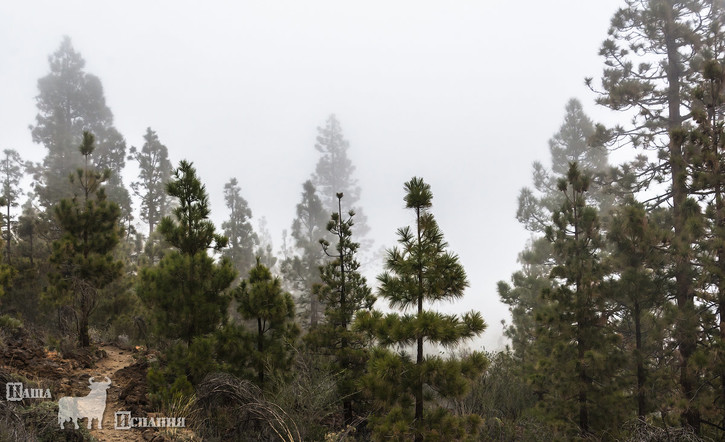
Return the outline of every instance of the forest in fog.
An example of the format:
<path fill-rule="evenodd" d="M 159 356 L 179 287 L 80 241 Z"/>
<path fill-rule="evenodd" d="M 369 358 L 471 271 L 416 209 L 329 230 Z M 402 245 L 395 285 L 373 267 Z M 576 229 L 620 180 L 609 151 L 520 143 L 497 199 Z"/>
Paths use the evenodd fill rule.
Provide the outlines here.
<path fill-rule="evenodd" d="M 44 151 L 42 161 L 32 161 L 27 152 L 4 148 L 0 157 L 0 381 L 8 395 L 0 403 L 0 441 L 75 440 L 231 441 L 242 440 L 328 441 L 357 440 L 438 441 L 462 440 L 725 441 L 725 4 L 720 0 L 624 0 L 613 16 L 608 34 L 601 36 L 599 75 L 584 80 L 590 95 L 567 100 L 545 156 L 533 164 L 529 183 L 521 182 L 515 218 L 530 235 L 512 275 L 498 275 L 497 295 L 511 313 L 504 323 L 505 347 L 487 352 L 474 345 L 492 323 L 484 305 L 469 311 L 450 310 L 471 295 L 469 276 L 488 270 L 468 265 L 447 242 L 437 188 L 421 173 L 391 188 L 408 223 L 394 231 L 395 242 L 380 245 L 370 232 L 377 221 L 366 208 L 346 128 L 356 125 L 331 113 L 318 126 L 308 148 L 316 163 L 307 180 L 293 184 L 299 198 L 280 246 L 274 247 L 265 219 L 248 201 L 255 188 L 240 185 L 247 162 L 220 188 L 212 188 L 194 163 L 208 154 L 201 145 L 194 155 L 182 157 L 153 127 L 146 128 L 141 146 L 131 146 L 117 128 L 100 78 L 89 71 L 71 36 L 64 37 L 48 57 L 47 73 L 37 80 L 36 114 L 27 136 Z M 93 397 L 97 380 L 105 376 L 104 415 L 96 420 L 79 405 L 70 410 L 63 398 Z M 143 428 L 114 429 L 114 413 L 123 410 L 146 419 Z M 615 124 L 596 123 L 584 110 L 589 101 L 608 112 Z M 180 427 L 148 424 L 158 417 L 184 420 Z M 473 202 L 444 205 L 464 218 Z M 13 384 L 40 392 L 10 399 Z M 211 195 L 223 195 L 224 207 L 210 207 Z M 383 270 L 372 277 L 364 270 L 370 261 Z"/>

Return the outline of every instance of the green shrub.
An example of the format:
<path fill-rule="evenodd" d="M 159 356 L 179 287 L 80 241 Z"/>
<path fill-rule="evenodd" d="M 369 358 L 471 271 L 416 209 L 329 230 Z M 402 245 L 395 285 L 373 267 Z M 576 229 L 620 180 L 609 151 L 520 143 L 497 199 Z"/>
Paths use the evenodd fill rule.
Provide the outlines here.
<path fill-rule="evenodd" d="M 219 370 L 215 348 L 215 339 L 211 336 L 196 337 L 188 348 L 185 343 L 178 343 L 171 346 L 165 353 L 163 360 L 152 365 L 147 374 L 147 379 L 149 386 L 149 396 L 153 406 L 163 409 L 168 409 L 176 402 L 193 394 L 195 385 L 199 383 L 207 374 Z"/>
<path fill-rule="evenodd" d="M 0 316 L 0 330 L 11 332 L 15 332 L 23 327 L 22 321 L 7 314 Z"/>

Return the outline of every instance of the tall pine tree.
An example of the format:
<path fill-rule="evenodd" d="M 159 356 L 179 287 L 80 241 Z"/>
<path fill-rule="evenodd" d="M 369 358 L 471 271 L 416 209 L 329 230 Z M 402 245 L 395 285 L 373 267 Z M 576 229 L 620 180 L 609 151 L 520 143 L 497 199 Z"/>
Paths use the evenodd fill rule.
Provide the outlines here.
<path fill-rule="evenodd" d="M 33 141 L 43 145 L 48 151 L 43 163 L 36 168 L 36 189 L 41 205 L 49 210 L 62 199 L 73 197 L 72 187 L 68 185 L 67 176 L 75 174 L 75 169 L 83 166 L 83 160 L 76 147 L 82 142 L 80 135 L 84 130 L 93 132 L 96 142 L 96 152 L 91 163 L 97 170 L 110 170 L 106 188 L 107 196 L 120 207 L 123 219 L 131 219 L 131 201 L 128 192 L 123 185 L 121 173 L 125 165 L 126 155 L 126 141 L 113 125 L 113 115 L 106 104 L 100 79 L 84 71 L 85 61 L 73 47 L 70 38 L 64 37 L 59 49 L 49 57 L 50 73 L 38 81 L 39 94 L 36 98 L 38 112 L 35 125 L 31 126 Z"/>
<path fill-rule="evenodd" d="M 245 277 L 254 264 L 254 253 L 255 249 L 259 244 L 259 240 L 251 225 L 252 212 L 248 205 L 247 201 L 241 196 L 241 191 L 236 178 L 232 178 L 225 184 L 224 191 L 224 195 L 226 206 L 230 212 L 228 220 L 222 223 L 222 228 L 224 233 L 229 239 L 229 245 L 223 252 L 232 262 L 240 276 Z"/>
<path fill-rule="evenodd" d="M 326 213 L 334 213 L 337 209 L 336 193 L 342 193 L 346 196 L 348 204 L 357 215 L 357 228 L 358 234 L 362 239 L 369 230 L 363 211 L 359 205 L 360 191 L 357 180 L 354 176 L 355 168 L 348 156 L 349 143 L 344 137 L 340 123 L 333 113 L 327 119 L 324 127 L 318 127 L 318 134 L 316 139 L 315 148 L 320 154 L 313 179 L 315 185 Z"/>
<path fill-rule="evenodd" d="M 5 243 L 5 260 L 9 265 L 12 259 L 11 246 L 13 239 L 12 231 L 15 224 L 12 209 L 18 206 L 18 199 L 23 195 L 23 190 L 20 186 L 20 180 L 23 178 L 25 165 L 17 151 L 10 149 L 3 150 L 4 156 L 0 164 L 0 176 L 2 180 L 2 199 L 5 209 L 2 215 L 3 222 L 5 229 L 4 235 Z"/>
<path fill-rule="evenodd" d="M 718 2 L 699 0 L 625 0 L 626 5 L 618 10 L 612 18 L 609 35 L 599 51 L 605 60 L 598 103 L 615 110 L 630 112 L 633 119 L 630 127 L 618 126 L 607 133 L 619 147 L 629 142 L 634 148 L 655 151 L 656 160 L 644 153 L 627 168 L 635 190 L 656 189 L 645 203 L 671 206 L 674 236 L 669 249 L 676 283 L 672 294 L 677 306 L 678 315 L 674 323 L 679 354 L 680 388 L 684 406 L 681 416 L 684 423 L 699 432 L 701 428 L 701 413 L 696 397 L 701 385 L 690 363 L 697 349 L 699 320 L 695 298 L 694 239 L 690 228 L 693 203 L 689 198 L 687 171 L 688 160 L 684 147 L 686 127 L 691 117 L 693 80 L 698 74 L 701 50 L 708 46 L 710 37 L 723 28 L 722 9 Z M 666 182 L 669 187 L 663 191 L 651 184 Z"/>
<path fill-rule="evenodd" d="M 140 212 L 140 219 L 148 224 L 150 237 L 163 217 L 169 214 L 171 207 L 171 200 L 166 191 L 166 185 L 171 177 L 173 166 L 169 159 L 167 147 L 161 143 L 156 132 L 148 127 L 144 139 L 144 144 L 140 150 L 131 146 L 129 158 L 138 162 L 139 170 L 138 180 L 131 183 L 131 187 L 135 194 L 141 199 Z"/>
<path fill-rule="evenodd" d="M 690 163 L 693 192 L 697 194 L 705 210 L 705 233 L 698 236 L 698 264 L 702 265 L 699 281 L 701 299 L 713 316 L 703 314 L 704 341 L 708 343 L 696 359 L 701 361 L 705 358 L 703 353 L 713 353 L 715 357 L 705 377 L 719 380 L 719 385 L 708 381 L 707 386 L 713 386 L 712 399 L 704 387 L 698 395 L 703 408 L 703 421 L 720 430 L 722 435 L 725 430 L 725 175 L 725 120 L 722 115 L 725 108 L 725 70 L 722 63 L 723 41 L 719 43 L 720 53 L 705 52 L 706 61 L 703 65 L 701 81 L 694 91 L 693 117 L 697 125 L 689 131 L 686 147 L 686 155 L 692 159 Z"/>
<path fill-rule="evenodd" d="M 293 221 L 291 233 L 296 251 L 295 255 L 287 257 L 282 263 L 282 273 L 298 294 L 298 305 L 301 311 L 302 321 L 308 329 L 314 329 L 321 320 L 322 312 L 322 307 L 316 295 L 312 290 L 315 285 L 320 283 L 319 267 L 322 263 L 323 255 L 319 242 L 326 234 L 325 230 L 327 218 L 321 201 L 312 182 L 308 180 L 303 185 L 303 190 L 300 203 L 296 207 L 297 218 Z"/>

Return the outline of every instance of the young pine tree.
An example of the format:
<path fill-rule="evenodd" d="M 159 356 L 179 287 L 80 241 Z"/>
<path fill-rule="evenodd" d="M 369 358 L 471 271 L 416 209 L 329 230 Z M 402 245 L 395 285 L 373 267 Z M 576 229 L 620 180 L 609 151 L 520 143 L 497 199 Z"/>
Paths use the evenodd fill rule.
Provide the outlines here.
<path fill-rule="evenodd" d="M 326 230 L 337 238 L 336 251 L 331 253 L 329 241 L 321 240 L 324 251 L 333 260 L 320 268 L 322 283 L 314 287 L 314 293 L 325 307 L 325 321 L 305 337 L 311 346 L 333 356 L 333 372 L 337 373 L 338 395 L 342 400 L 345 425 L 352 425 L 354 414 L 353 404 L 360 399 L 360 392 L 356 382 L 364 374 L 368 356 L 367 348 L 370 342 L 362 332 L 352 330 L 351 325 L 358 311 L 371 309 L 375 299 L 365 279 L 359 272 L 359 263 L 356 258 L 356 253 L 360 245 L 352 240 L 352 232 L 354 211 L 348 212 L 348 218 L 344 220 L 341 205 L 343 194 L 338 192 L 338 212 L 332 214 Z"/>
<path fill-rule="evenodd" d="M 280 279 L 272 276 L 271 271 L 258 260 L 256 265 L 250 270 L 248 279 L 243 280 L 240 286 L 235 290 L 235 296 L 239 304 L 238 310 L 244 319 L 254 321 L 257 330 L 248 333 L 247 337 L 254 348 L 251 355 L 251 368 L 255 373 L 256 380 L 260 388 L 264 388 L 265 379 L 269 369 L 283 373 L 290 369 L 293 359 L 293 350 L 295 341 L 299 333 L 299 328 L 294 321 L 295 313 L 294 301 L 289 293 L 283 291 Z"/>
<path fill-rule="evenodd" d="M 166 406 L 182 397 L 194 393 L 193 385 L 198 384 L 206 374 L 219 369 L 220 356 L 217 351 L 217 333 L 224 321 L 231 298 L 227 290 L 236 277 L 236 272 L 228 258 L 222 257 L 217 263 L 208 251 L 218 252 L 226 246 L 227 238 L 216 233 L 215 228 L 209 217 L 208 197 L 205 187 L 197 177 L 192 164 L 182 160 L 166 187 L 168 194 L 179 202 L 172 212 L 175 219 L 163 217 L 154 235 L 159 233 L 172 249 L 164 254 L 157 266 L 144 268 L 140 273 L 137 291 L 139 297 L 149 310 L 154 331 L 160 337 L 170 340 L 171 344 L 163 356 L 164 366 L 152 366 L 147 375 L 152 400 Z"/>
<path fill-rule="evenodd" d="M 391 307 L 411 312 L 400 315 L 396 313 L 387 314 L 360 312 L 359 327 L 373 332 L 381 348 L 375 349 L 368 366 L 369 373 L 364 380 L 364 385 L 381 406 L 381 414 L 370 418 L 376 438 L 389 438 L 422 441 L 429 436 L 440 439 L 461 438 L 478 430 L 479 420 L 474 416 L 455 417 L 439 405 L 441 400 L 450 397 L 461 397 L 465 392 L 471 379 L 481 374 L 488 363 L 483 353 L 474 352 L 462 359 L 425 355 L 425 343 L 451 348 L 482 333 L 486 325 L 479 312 L 471 311 L 460 316 L 440 313 L 425 307 L 431 303 L 461 299 L 468 284 L 467 276 L 456 255 L 446 251 L 447 245 L 435 219 L 429 210 L 432 205 L 432 195 L 429 184 L 415 177 L 405 184 L 405 203 L 415 214 L 414 228 L 405 227 L 398 230 L 400 248 L 389 249 L 385 265 L 386 271 L 378 277 L 380 284 L 379 295 L 387 299 Z M 392 346 L 413 346 L 414 356 L 404 352 L 396 354 L 384 349 Z M 435 392 L 436 400 L 431 398 L 431 392 Z"/>
<path fill-rule="evenodd" d="M 218 263 L 208 254 L 209 250 L 218 251 L 227 245 L 227 238 L 215 233 L 215 228 L 209 217 L 208 197 L 204 186 L 197 177 L 191 162 L 181 161 L 167 187 L 168 194 L 178 200 L 178 206 L 173 209 L 174 220 L 170 217 L 164 217 L 158 228 L 159 232 L 174 249 L 163 256 L 158 266 L 142 269 L 137 289 L 140 298 L 145 302 L 151 313 L 156 332 L 159 336 L 170 339 L 180 339 L 190 345 L 195 337 L 207 334 L 217 329 L 225 315 L 231 297 L 226 292 L 236 275 L 231 262 L 223 257 Z"/>
<path fill-rule="evenodd" d="M 101 173 L 92 169 L 90 157 L 94 151 L 94 135 L 84 131 L 82 144 L 79 149 L 85 164 L 71 180 L 80 190 L 80 194 L 70 199 L 63 199 L 55 208 L 55 214 L 63 236 L 53 243 L 53 252 L 50 259 L 56 269 L 51 275 L 47 295 L 57 305 L 70 305 L 75 314 L 80 347 L 90 346 L 89 329 L 89 317 L 97 307 L 101 290 L 121 275 L 122 262 L 115 259 L 112 252 L 118 243 L 121 229 L 119 224 L 120 210 L 116 204 L 106 200 L 103 184 L 109 175 L 108 171 Z"/>

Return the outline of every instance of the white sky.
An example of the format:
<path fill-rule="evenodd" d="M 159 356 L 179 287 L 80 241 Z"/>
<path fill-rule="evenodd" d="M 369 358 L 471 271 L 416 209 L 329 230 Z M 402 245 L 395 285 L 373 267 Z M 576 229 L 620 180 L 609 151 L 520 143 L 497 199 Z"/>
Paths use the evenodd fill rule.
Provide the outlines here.
<path fill-rule="evenodd" d="M 452 251 L 458 253 L 472 283 L 464 299 L 446 311 L 480 310 L 490 326 L 477 346 L 495 349 L 502 345 L 500 321 L 509 315 L 498 299 L 495 285 L 518 268 L 516 258 L 529 236 L 514 219 L 519 189 L 530 184 L 531 163 L 535 160 L 549 161 L 547 140 L 560 128 L 568 98 L 579 97 L 592 119 L 610 123 L 619 117 L 593 105 L 594 95 L 584 85 L 584 76 L 600 77 L 603 64 L 597 54 L 613 12 L 624 3 L 616 0 L 484 1 L 157 1 L 22 1 L 0 2 L 0 149 L 15 148 L 25 159 L 42 160 L 46 149 L 32 142 L 28 126 L 34 123 L 38 79 L 50 71 L 46 60 L 67 34 L 86 61 L 86 71 L 100 78 L 117 127 L 130 145 L 142 146 L 146 126 L 156 130 L 175 164 L 183 158 L 193 161 L 211 196 L 213 218 L 218 224 L 227 216 L 222 197 L 223 184 L 235 175 L 256 219 L 265 215 L 276 247 L 281 245 L 281 229 L 289 229 L 304 181 L 313 173 L 318 156 L 313 146 L 317 129 L 332 112 L 340 119 L 362 190 L 362 199 L 376 247 L 394 245 L 396 229 L 412 221 L 403 207 L 403 183 L 416 174 L 432 185 L 435 213 Z M 126 184 L 134 172 L 130 163 Z"/>

